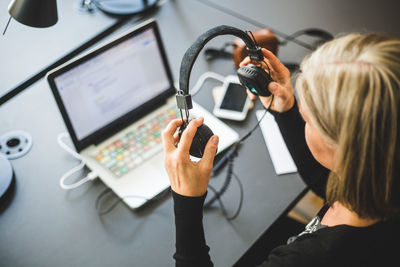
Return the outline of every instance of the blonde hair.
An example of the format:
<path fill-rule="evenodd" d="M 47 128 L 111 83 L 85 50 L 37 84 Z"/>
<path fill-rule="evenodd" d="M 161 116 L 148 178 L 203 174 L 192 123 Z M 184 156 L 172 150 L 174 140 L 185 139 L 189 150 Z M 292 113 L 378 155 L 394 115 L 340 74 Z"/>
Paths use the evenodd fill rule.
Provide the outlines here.
<path fill-rule="evenodd" d="M 326 195 L 329 204 L 338 201 L 364 218 L 387 218 L 399 213 L 400 176 L 400 120 L 400 40 L 390 37 L 374 34 L 350 34 L 333 40 L 323 45 L 303 61 L 300 67 L 301 71 L 296 82 L 296 91 L 300 103 L 307 111 L 311 122 L 328 142 L 337 148 L 335 158 L 335 167 L 328 179 Z"/>

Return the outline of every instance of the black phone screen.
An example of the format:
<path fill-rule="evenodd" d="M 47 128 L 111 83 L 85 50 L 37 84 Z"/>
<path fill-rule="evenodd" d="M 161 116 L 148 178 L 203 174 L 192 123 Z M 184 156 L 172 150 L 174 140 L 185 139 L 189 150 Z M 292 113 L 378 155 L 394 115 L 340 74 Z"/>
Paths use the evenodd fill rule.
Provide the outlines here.
<path fill-rule="evenodd" d="M 241 112 L 243 109 L 246 102 L 247 97 L 247 93 L 245 88 L 240 84 L 234 83 L 229 83 L 225 94 L 223 97 L 222 104 L 221 102 L 220 109 L 222 109 L 231 110 Z"/>

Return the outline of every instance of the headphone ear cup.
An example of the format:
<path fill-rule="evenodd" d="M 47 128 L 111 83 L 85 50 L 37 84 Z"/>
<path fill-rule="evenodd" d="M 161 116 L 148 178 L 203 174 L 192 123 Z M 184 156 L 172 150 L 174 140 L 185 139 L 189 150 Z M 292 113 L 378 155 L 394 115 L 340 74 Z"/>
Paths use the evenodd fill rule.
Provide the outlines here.
<path fill-rule="evenodd" d="M 202 125 L 198 127 L 189 152 L 190 154 L 191 155 L 195 157 L 200 158 L 204 155 L 205 148 L 207 144 L 209 139 L 214 135 L 212 131 L 207 125 L 203 124 Z"/>
<path fill-rule="evenodd" d="M 209 139 L 214 135 L 212 131 L 207 125 L 203 124 L 202 125 L 198 127 L 195 135 L 192 142 L 191 146 L 189 150 L 190 155 L 194 156 L 195 157 L 200 158 L 204 155 L 204 151 L 206 146 Z M 186 122 L 180 126 L 178 133 L 180 139 L 183 132 L 186 128 L 188 126 L 188 122 Z"/>
<path fill-rule="evenodd" d="M 272 95 L 268 89 L 269 82 L 273 81 L 270 75 L 263 69 L 253 64 L 249 64 L 242 67 L 237 70 L 237 74 L 240 82 L 255 95 L 266 96 Z"/>

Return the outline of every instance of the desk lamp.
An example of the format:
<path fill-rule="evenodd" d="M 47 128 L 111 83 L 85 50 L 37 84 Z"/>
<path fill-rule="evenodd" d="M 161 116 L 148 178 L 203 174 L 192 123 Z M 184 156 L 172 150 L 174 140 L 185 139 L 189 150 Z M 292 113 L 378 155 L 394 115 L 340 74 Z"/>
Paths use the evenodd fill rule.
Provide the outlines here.
<path fill-rule="evenodd" d="M 22 156 L 28 152 L 32 144 L 32 139 L 28 133 L 21 131 L 12 131 L 7 133 L 0 138 L 0 201 L 2 202 L 14 181 L 14 175 L 12 167 L 8 159 L 13 159 Z M 10 19 L 7 24 L 6 29 L 11 19 L 11 17 L 23 24 L 34 27 L 49 27 L 53 25 L 57 22 L 58 18 L 56 0 L 12 0 L 8 7 L 9 14 L 11 15 Z"/>

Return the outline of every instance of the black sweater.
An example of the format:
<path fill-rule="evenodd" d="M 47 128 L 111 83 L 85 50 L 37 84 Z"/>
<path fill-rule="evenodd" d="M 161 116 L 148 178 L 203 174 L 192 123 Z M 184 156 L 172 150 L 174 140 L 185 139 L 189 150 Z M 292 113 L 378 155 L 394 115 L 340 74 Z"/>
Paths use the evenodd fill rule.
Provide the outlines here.
<path fill-rule="evenodd" d="M 332 227 L 319 227 L 309 226 L 306 231 L 300 234 L 290 244 L 280 246 L 271 251 L 266 262 L 261 266 L 377 266 L 400 266 L 400 260 L 395 252 L 400 252 L 400 247 L 397 243 L 400 237 L 399 221 L 393 219 L 365 227 L 354 227 L 346 225 L 340 225 Z M 176 252 L 174 256 L 177 266 L 214 266 L 208 253 L 209 248 L 206 244 L 202 222 L 203 206 L 205 195 L 201 197 L 185 197 L 173 192 L 176 230 Z M 279 126 L 280 130 L 302 178 L 309 187 L 320 196 L 324 197 L 326 181 L 329 171 L 322 166 L 314 159 L 305 142 L 304 128 L 305 124 L 300 115 L 296 104 L 292 109 L 284 113 L 272 113 Z M 320 213 L 318 217 L 322 218 L 325 213 Z"/>

